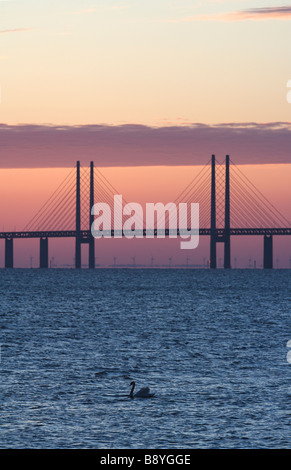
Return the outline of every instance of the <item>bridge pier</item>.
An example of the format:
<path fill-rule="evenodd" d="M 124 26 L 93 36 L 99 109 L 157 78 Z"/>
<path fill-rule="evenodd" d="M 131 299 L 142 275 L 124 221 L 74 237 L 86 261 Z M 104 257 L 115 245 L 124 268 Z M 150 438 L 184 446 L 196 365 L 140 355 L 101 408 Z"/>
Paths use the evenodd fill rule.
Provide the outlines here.
<path fill-rule="evenodd" d="M 5 238 L 5 268 L 13 268 L 13 238 Z"/>
<path fill-rule="evenodd" d="M 272 269 L 273 267 L 273 236 L 271 235 L 264 235 L 264 269 Z"/>
<path fill-rule="evenodd" d="M 48 268 L 48 239 L 47 237 L 45 238 L 40 238 L 40 268 Z"/>

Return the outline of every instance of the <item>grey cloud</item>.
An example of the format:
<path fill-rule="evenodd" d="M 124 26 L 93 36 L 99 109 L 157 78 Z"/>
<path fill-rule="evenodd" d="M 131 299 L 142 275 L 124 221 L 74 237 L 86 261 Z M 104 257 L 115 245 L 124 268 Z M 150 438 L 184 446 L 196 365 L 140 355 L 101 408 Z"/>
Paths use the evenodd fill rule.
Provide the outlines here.
<path fill-rule="evenodd" d="M 197 165 L 207 163 L 212 154 L 216 155 L 219 161 L 228 153 L 236 164 L 242 164 L 291 163 L 291 123 L 287 122 L 257 123 L 221 123 L 213 126 L 200 123 L 184 126 L 174 126 L 154 127 L 132 124 L 117 126 L 100 125 L 68 126 L 22 125 L 15 126 L 0 125 L 0 168 L 67 167 L 74 166 L 77 159 L 86 166 L 92 159 L 96 166 L 183 165 Z"/>

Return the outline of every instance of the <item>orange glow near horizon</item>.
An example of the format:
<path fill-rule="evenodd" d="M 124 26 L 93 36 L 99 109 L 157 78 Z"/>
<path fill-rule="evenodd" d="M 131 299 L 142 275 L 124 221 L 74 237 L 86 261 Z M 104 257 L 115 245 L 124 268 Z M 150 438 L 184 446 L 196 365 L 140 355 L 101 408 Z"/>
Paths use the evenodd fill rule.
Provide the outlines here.
<path fill-rule="evenodd" d="M 0 169 L 0 195 L 2 203 L 0 211 L 1 219 L 1 230 L 10 230 L 14 227 L 19 230 L 35 213 L 46 201 L 72 170 L 68 168 L 39 168 L 34 169 Z M 102 168 L 101 172 L 126 200 L 143 203 L 156 201 L 167 202 L 173 201 L 202 168 L 201 166 L 150 166 L 148 167 L 110 167 Z M 288 218 L 291 214 L 288 201 L 290 189 L 291 169 L 291 164 L 271 165 L 246 165 L 238 167 L 269 200 Z"/>
<path fill-rule="evenodd" d="M 33 169 L 0 169 L 0 197 L 2 202 L 0 212 L 1 221 L 0 225 L 1 231 L 21 230 L 49 198 L 56 189 L 74 169 L 66 168 L 37 168 Z M 138 202 L 142 204 L 146 202 L 173 202 L 201 169 L 201 166 L 150 166 L 148 167 L 107 167 L 101 169 L 102 174 L 106 177 L 115 189 L 129 202 Z M 271 165 L 246 165 L 238 167 L 272 204 L 282 212 L 289 221 L 291 214 L 289 202 L 291 171 L 291 164 Z"/>
<path fill-rule="evenodd" d="M 22 230 L 26 224 L 45 203 L 70 172 L 74 175 L 74 169 L 66 168 L 43 168 L 41 169 L 11 169 L 0 170 L 0 198 L 2 202 L 0 212 L 0 231 Z M 174 201 L 177 197 L 202 168 L 197 166 L 177 167 L 158 166 L 156 167 L 122 167 L 102 168 L 101 172 L 124 198 L 128 202 L 161 202 L 165 203 Z M 179 249 L 179 240 L 103 240 L 95 243 L 103 250 L 96 249 L 97 259 L 106 265 L 112 264 L 113 256 L 117 256 L 120 263 L 127 263 L 135 257 L 137 262 L 150 262 L 151 255 L 162 263 L 167 264 L 171 256 L 173 261 L 184 263 L 187 256 L 200 265 L 202 259 L 208 259 L 209 245 L 207 236 L 200 240 L 199 248 L 190 253 Z M 249 165 L 239 167 L 243 172 L 264 195 L 287 219 L 291 219 L 291 213 L 289 204 L 291 169 L 291 164 L 283 165 Z M 244 256 L 245 261 L 249 258 L 260 260 L 262 253 L 260 237 L 246 237 L 243 242 L 244 250 L 239 246 L 237 237 L 232 238 L 232 258 Z M 29 257 L 33 256 L 35 266 L 37 262 L 39 248 L 36 240 L 15 240 L 15 266 L 26 267 L 30 264 Z M 50 240 L 50 257 L 63 264 L 72 264 L 74 253 L 74 240 L 57 240 Z M 291 251 L 289 237 L 278 237 L 276 252 L 280 255 L 280 259 L 285 259 L 285 265 L 289 263 L 289 258 Z M 4 262 L 4 244 L 0 242 L 0 267 Z M 82 249 L 85 264 L 87 260 L 86 249 L 85 245 Z M 223 257 L 222 247 L 218 246 L 218 257 Z"/>

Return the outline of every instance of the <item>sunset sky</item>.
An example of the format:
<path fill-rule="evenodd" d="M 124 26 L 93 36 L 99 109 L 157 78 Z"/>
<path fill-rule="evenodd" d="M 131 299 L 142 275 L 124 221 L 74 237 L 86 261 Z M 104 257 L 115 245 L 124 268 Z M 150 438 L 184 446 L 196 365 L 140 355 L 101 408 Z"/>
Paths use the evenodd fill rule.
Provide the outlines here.
<path fill-rule="evenodd" d="M 291 2 L 271 0 L 205 0 L 57 0 L 0 0 L 0 80 L 1 90 L 0 119 L 0 229 L 20 229 L 52 192 L 78 159 L 84 167 L 92 159 L 116 185 L 132 198 L 151 199 L 162 196 L 174 199 L 195 173 L 197 166 L 206 164 L 213 153 L 222 161 L 227 153 L 242 167 L 260 190 L 291 220 L 289 207 L 291 166 Z M 180 254 L 176 243 L 148 246 L 128 242 L 126 247 L 109 248 L 102 262 L 111 264 L 113 250 L 127 263 L 133 255 L 147 263 L 152 255 L 160 257 L 160 263 L 167 263 L 170 256 L 184 263 L 185 253 Z M 262 240 L 246 245 L 243 255 L 235 251 L 237 241 L 233 241 L 233 257 L 241 258 L 241 264 L 245 266 L 250 257 L 260 259 Z M 15 249 L 15 265 L 29 265 L 30 250 L 37 266 L 38 245 L 32 240 L 27 248 Z M 288 265 L 291 252 L 290 240 L 275 240 L 275 247 L 282 264 Z M 58 241 L 52 241 L 51 256 L 60 257 L 62 263 L 72 263 L 73 250 L 69 249 L 66 257 L 58 253 Z M 198 263 L 209 256 L 208 238 L 192 257 Z M 4 244 L 0 242 L 0 266 L 3 266 Z"/>
<path fill-rule="evenodd" d="M 290 108 L 286 101 L 287 83 L 291 76 L 290 26 L 291 2 L 242 0 L 238 1 L 216 0 L 197 1 L 189 0 L 40 0 L 9 0 L 0 2 L 1 28 L 1 48 L 2 122 L 9 124 L 29 123 L 62 124 L 117 124 L 134 123 L 156 125 L 194 123 L 290 121 Z"/>

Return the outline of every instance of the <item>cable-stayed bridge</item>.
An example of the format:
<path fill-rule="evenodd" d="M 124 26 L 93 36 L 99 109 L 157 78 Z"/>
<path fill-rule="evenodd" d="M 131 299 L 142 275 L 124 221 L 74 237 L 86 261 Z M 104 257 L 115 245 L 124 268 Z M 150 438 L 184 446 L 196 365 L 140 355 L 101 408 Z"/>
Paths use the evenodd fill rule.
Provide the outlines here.
<path fill-rule="evenodd" d="M 217 243 L 222 243 L 224 247 L 224 268 L 231 269 L 231 236 L 243 236 L 260 235 L 263 239 L 263 267 L 269 269 L 273 267 L 273 237 L 291 235 L 291 224 L 286 218 L 255 186 L 244 174 L 240 168 L 233 163 L 227 155 L 223 163 L 219 164 L 213 154 L 211 159 L 189 183 L 183 191 L 173 202 L 177 205 L 181 203 L 199 203 L 199 236 L 208 236 L 210 240 L 210 268 L 215 269 L 217 265 Z M 114 211 L 113 203 L 114 197 L 119 193 L 91 161 L 89 168 L 80 166 L 78 161 L 75 168 L 71 169 L 65 179 L 21 231 L 7 232 L 0 232 L 0 238 L 5 239 L 5 268 L 12 268 L 14 264 L 14 257 L 13 248 L 15 239 L 39 238 L 40 242 L 40 248 L 39 267 L 48 269 L 48 244 L 50 238 L 75 238 L 75 268 L 81 268 L 81 244 L 89 244 L 89 268 L 95 268 L 95 240 L 91 232 L 92 224 L 94 220 L 91 209 L 95 203 L 100 202 L 108 204 L 113 215 Z M 156 221 L 153 231 L 153 236 L 158 237 L 158 222 Z M 185 229 L 191 230 L 190 212 Z M 149 229 L 145 226 L 142 230 L 142 236 L 146 237 Z M 113 227 L 109 235 L 113 237 L 117 234 Z M 170 232 L 166 225 L 165 236 L 169 236 Z M 170 218 L 168 213 L 167 221 L 169 226 Z M 123 198 L 122 204 L 128 204 Z M 126 236 L 122 231 L 121 236 Z"/>

